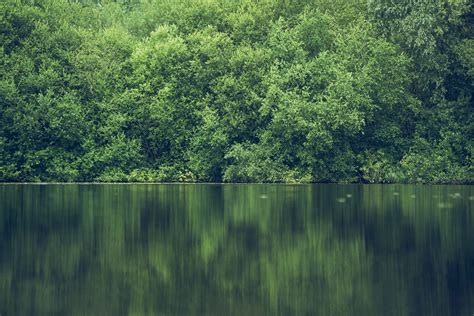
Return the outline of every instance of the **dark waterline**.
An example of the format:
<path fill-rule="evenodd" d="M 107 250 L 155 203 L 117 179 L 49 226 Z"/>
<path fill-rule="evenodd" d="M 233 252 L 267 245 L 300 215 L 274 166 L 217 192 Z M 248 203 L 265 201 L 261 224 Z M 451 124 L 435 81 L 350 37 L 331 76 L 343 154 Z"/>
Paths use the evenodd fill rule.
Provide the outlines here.
<path fill-rule="evenodd" d="M 0 184 L 0 312 L 2 316 L 19 315 L 378 315 L 471 315 L 474 311 L 474 186 L 374 185 L 231 185 L 206 184 L 194 185 L 169 184 L 109 185 L 79 184 L 60 185 Z"/>

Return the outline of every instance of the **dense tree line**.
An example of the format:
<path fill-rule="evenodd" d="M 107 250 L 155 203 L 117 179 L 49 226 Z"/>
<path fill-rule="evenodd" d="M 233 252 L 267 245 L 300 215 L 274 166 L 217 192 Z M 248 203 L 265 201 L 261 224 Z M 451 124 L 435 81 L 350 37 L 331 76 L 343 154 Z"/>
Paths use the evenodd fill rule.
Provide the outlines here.
<path fill-rule="evenodd" d="M 5 0 L 0 3 L 0 180 L 5 181 L 201 181 L 264 182 L 473 182 L 474 126 L 473 96 L 474 64 L 474 10 L 470 0 L 409 1 L 373 0 L 297 0 L 228 1 L 220 0 L 77 1 L 55 0 Z"/>

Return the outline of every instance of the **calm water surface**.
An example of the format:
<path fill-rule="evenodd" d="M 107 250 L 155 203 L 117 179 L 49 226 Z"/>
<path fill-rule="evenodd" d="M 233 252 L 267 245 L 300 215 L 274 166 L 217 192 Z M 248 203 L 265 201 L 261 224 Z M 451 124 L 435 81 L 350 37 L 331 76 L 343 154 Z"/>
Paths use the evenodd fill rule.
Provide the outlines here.
<path fill-rule="evenodd" d="M 1 316 L 18 315 L 376 315 L 474 315 L 474 186 L 344 185 L 143 185 L 0 185 L 0 312 Z"/>

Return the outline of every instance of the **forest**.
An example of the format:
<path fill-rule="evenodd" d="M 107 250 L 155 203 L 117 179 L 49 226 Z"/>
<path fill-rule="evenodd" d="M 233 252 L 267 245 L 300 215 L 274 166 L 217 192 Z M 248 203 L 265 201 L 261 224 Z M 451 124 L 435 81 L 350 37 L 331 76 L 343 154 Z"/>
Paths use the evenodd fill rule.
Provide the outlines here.
<path fill-rule="evenodd" d="M 474 183 L 474 4 L 469 0 L 237 0 L 82 0 L 1 0 L 0 8 L 0 182 L 298 182 L 386 183 Z"/>

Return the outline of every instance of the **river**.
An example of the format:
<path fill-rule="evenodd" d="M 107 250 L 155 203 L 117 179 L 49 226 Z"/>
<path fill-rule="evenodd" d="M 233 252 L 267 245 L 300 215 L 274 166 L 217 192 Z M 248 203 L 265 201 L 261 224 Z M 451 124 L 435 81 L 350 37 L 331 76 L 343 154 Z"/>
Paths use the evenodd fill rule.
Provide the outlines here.
<path fill-rule="evenodd" d="M 0 312 L 1 316 L 20 315 L 364 315 L 444 315 L 472 315 L 474 311 L 474 186 L 408 185 L 352 185 L 320 184 L 310 185 L 222 184 L 0 184 Z"/>

